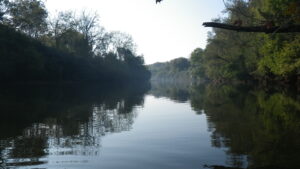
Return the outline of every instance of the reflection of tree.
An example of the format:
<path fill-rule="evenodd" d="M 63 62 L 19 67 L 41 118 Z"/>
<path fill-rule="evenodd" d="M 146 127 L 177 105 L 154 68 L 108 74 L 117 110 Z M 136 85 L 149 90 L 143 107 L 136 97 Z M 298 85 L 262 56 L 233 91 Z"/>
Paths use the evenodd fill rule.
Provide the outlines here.
<path fill-rule="evenodd" d="M 103 136 L 106 132 L 117 132 L 128 131 L 130 130 L 134 120 L 135 116 L 136 118 L 136 113 L 133 109 L 131 112 L 127 113 L 123 113 L 123 110 L 125 106 L 125 104 L 120 103 L 116 109 L 112 110 L 106 110 L 102 108 L 104 107 L 94 107 L 93 114 L 92 118 L 89 121 L 90 125 L 96 128 L 97 128 L 96 132 Z"/>
<path fill-rule="evenodd" d="M 192 93 L 192 105 L 195 110 L 205 110 L 212 135 L 212 145 L 216 147 L 222 147 L 227 148 L 227 152 L 229 156 L 230 165 L 236 167 L 242 167 L 246 165 L 246 160 L 244 156 L 246 155 L 248 160 L 248 164 L 250 168 L 257 168 L 269 166 L 288 168 L 299 168 L 300 166 L 298 162 L 300 155 L 300 105 L 299 101 L 279 93 L 271 94 L 267 94 L 262 91 L 251 91 L 239 89 L 228 86 L 207 86 L 205 89 L 197 93 L 196 90 Z"/>
<path fill-rule="evenodd" d="M 168 83 L 152 82 L 151 85 L 152 87 L 150 93 L 156 97 L 166 97 L 179 102 L 184 102 L 188 101 L 190 96 L 189 91 L 190 82 L 186 82 L 188 81 L 184 82 L 170 83 Z"/>
<path fill-rule="evenodd" d="M 39 158 L 45 156 L 46 154 L 45 149 L 46 151 L 47 145 L 47 139 L 43 137 L 18 137 L 12 141 L 12 150 L 10 153 L 10 157 L 16 159 L 23 159 L 28 158 L 32 160 L 33 161 L 38 161 Z"/>
<path fill-rule="evenodd" d="M 7 93 L 0 91 L 0 98 L 2 106 L 0 109 L 2 119 L 0 119 L 0 131 L 5 131 L 0 137 L 0 157 L 7 161 L 5 165 L 12 166 L 41 164 L 40 159 L 48 154 L 63 155 L 98 155 L 101 145 L 101 138 L 108 133 L 120 132 L 130 130 L 135 118 L 137 115 L 135 108 L 143 103 L 144 94 L 149 87 L 139 84 L 139 86 L 131 85 L 130 87 L 122 86 L 110 87 L 110 88 L 90 86 L 86 88 L 81 86 L 77 87 L 46 87 L 24 90 L 18 88 Z M 14 125 L 15 120 L 20 123 L 11 129 L 12 133 L 4 129 L 10 129 L 10 125 Z"/>
<path fill-rule="evenodd" d="M 130 130 L 136 116 L 135 110 L 126 114 L 120 113 L 120 109 L 125 109 L 120 102 L 119 106 L 112 110 L 105 109 L 106 105 L 97 106 L 93 107 L 91 115 L 86 122 L 79 122 L 78 127 L 73 133 L 78 133 L 75 135 L 64 135 L 64 134 L 60 137 L 50 137 L 49 142 L 50 140 L 50 150 L 52 154 L 61 155 L 71 154 L 74 155 L 98 155 L 101 145 L 101 138 L 108 133 L 113 133 L 125 131 L 129 131 Z"/>

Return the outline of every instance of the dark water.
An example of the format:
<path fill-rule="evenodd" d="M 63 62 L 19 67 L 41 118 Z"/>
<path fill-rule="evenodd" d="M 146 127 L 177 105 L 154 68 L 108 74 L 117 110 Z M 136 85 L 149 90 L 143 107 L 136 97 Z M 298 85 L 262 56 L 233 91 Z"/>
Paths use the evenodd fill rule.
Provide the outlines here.
<path fill-rule="evenodd" d="M 0 94 L 0 161 L 2 168 L 92 169 L 199 169 L 206 168 L 219 169 L 242 168 L 265 169 L 300 169 L 300 97 L 295 93 L 272 91 L 255 90 L 243 87 L 223 86 L 214 86 L 210 85 L 193 87 L 176 85 L 152 85 L 151 91 L 149 85 L 131 84 L 126 86 L 96 85 L 56 85 L 46 86 L 36 85 L 1 87 Z"/>

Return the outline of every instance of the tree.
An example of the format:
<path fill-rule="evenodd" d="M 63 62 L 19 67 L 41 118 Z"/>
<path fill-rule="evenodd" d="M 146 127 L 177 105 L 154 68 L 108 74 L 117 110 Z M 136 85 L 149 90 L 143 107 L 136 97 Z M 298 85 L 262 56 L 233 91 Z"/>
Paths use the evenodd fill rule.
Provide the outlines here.
<path fill-rule="evenodd" d="M 111 47 L 113 51 L 117 51 L 118 48 L 122 48 L 130 50 L 133 52 L 135 52 L 136 48 L 136 45 L 134 44 L 132 36 L 128 34 L 117 31 L 113 31 L 115 32 L 111 32 Z"/>
<path fill-rule="evenodd" d="M 95 12 L 91 13 L 93 12 L 88 13 L 87 11 L 83 10 L 79 16 L 76 20 L 77 28 L 78 31 L 83 34 L 85 39 L 88 41 L 90 46 L 94 46 L 98 36 L 99 36 L 99 32 L 103 31 L 103 28 L 99 26 L 99 17 L 97 13 Z"/>
<path fill-rule="evenodd" d="M 191 66 L 191 74 L 196 77 L 200 77 L 205 78 L 205 65 L 204 61 L 205 62 L 204 58 L 205 54 L 204 56 L 204 50 L 200 48 L 195 49 L 192 53 L 190 58 Z"/>
<path fill-rule="evenodd" d="M 98 34 L 98 36 L 95 42 L 95 45 L 94 52 L 96 56 L 103 56 L 110 52 L 110 49 L 112 41 L 112 34 L 108 32 L 105 32 L 104 27 Z"/>
<path fill-rule="evenodd" d="M 190 67 L 190 63 L 189 59 L 185 58 L 177 58 L 168 62 L 158 63 L 160 62 L 149 65 L 148 66 L 148 67 L 151 72 L 152 76 L 151 75 L 151 80 L 156 82 L 171 83 L 187 83 L 191 82 L 190 73 L 189 71 Z"/>
<path fill-rule="evenodd" d="M 77 23 L 75 17 L 75 13 L 72 11 L 68 11 L 64 12 L 59 12 L 55 17 L 50 19 L 49 26 L 49 31 L 54 38 L 58 37 L 62 34 L 68 30 L 76 30 L 76 27 Z"/>
<path fill-rule="evenodd" d="M 62 33 L 57 37 L 56 36 L 57 44 L 57 48 L 61 50 L 72 54 L 76 56 L 85 57 L 91 56 L 91 49 L 89 44 L 87 40 L 84 36 L 84 35 L 80 33 L 75 30 L 69 29 Z"/>
<path fill-rule="evenodd" d="M 299 81 L 300 64 L 299 53 L 300 36 L 290 29 L 297 26 L 300 22 L 299 9 L 297 1 L 291 0 L 254 0 L 250 1 L 232 0 L 226 4 L 227 16 L 221 19 L 216 19 L 209 23 L 223 27 L 224 26 L 231 30 L 233 29 L 237 31 L 230 31 L 226 29 L 221 29 L 213 28 L 208 37 L 207 45 L 204 50 L 196 49 L 191 56 L 191 71 L 193 76 L 200 79 L 207 78 L 213 81 L 218 82 L 241 81 L 246 82 L 257 81 L 265 85 L 270 82 L 283 83 L 287 85 L 292 85 Z M 247 28 L 253 28 L 250 32 Z M 264 24 L 264 27 L 258 26 Z M 243 33 L 237 32 L 242 30 Z"/>
<path fill-rule="evenodd" d="M 190 65 L 190 61 L 186 58 L 176 58 L 178 59 L 171 60 L 170 63 L 172 66 L 172 68 L 174 72 L 185 71 L 189 69 Z"/>
<path fill-rule="evenodd" d="M 136 55 L 134 42 L 131 36 L 127 34 L 118 32 L 106 32 L 104 28 L 99 24 L 99 18 L 96 12 L 92 12 L 82 11 L 79 15 L 73 11 L 61 12 L 53 18 L 49 19 L 49 24 L 46 19 L 48 15 L 42 0 L 11 0 L 0 0 L 0 22 L 4 23 L 0 25 L 0 61 L 0 81 L 28 81 L 32 80 L 43 81 L 61 81 L 65 80 L 70 81 L 96 81 L 105 80 L 113 82 L 121 82 L 127 80 L 149 80 L 150 76 L 149 72 L 144 65 L 144 61 L 143 56 Z M 4 20 L 2 19 L 7 9 L 8 13 Z"/>
<path fill-rule="evenodd" d="M 0 21 L 1 23 L 4 19 L 5 14 L 7 14 L 8 8 L 7 9 L 9 1 L 7 0 L 0 0 Z"/>
<path fill-rule="evenodd" d="M 57 46 L 58 40 L 57 38 L 68 31 L 72 30 L 77 32 L 80 33 L 89 46 L 90 50 L 90 55 L 102 55 L 106 52 L 108 47 L 107 46 L 110 40 L 111 40 L 107 33 L 106 34 L 104 28 L 100 26 L 99 21 L 99 17 L 97 13 L 89 13 L 84 10 L 83 11 L 82 10 L 78 16 L 75 11 L 69 11 L 57 13 L 59 14 L 50 20 L 50 31 L 52 35 L 55 42 L 56 47 Z"/>
<path fill-rule="evenodd" d="M 142 56 L 136 56 L 130 49 L 122 48 L 118 48 L 117 50 L 117 54 L 120 60 L 125 62 L 127 64 L 133 66 L 140 66 L 144 64 L 144 60 Z"/>
<path fill-rule="evenodd" d="M 16 0 L 12 2 L 11 1 L 9 8 L 9 13 L 11 17 L 11 25 L 18 30 L 19 30 L 30 36 L 35 38 L 40 36 L 47 31 L 47 22 L 46 20 L 48 16 L 48 13 L 42 0 Z"/>
<path fill-rule="evenodd" d="M 228 23 L 206 22 L 202 24 L 206 27 L 211 27 L 237 31 L 242 32 L 252 32 L 275 33 L 283 33 L 300 32 L 300 27 L 299 23 L 300 15 L 299 17 L 300 7 L 300 3 L 295 0 L 262 0 L 264 1 L 250 0 L 246 1 L 242 0 L 229 0 L 226 2 L 223 0 L 227 12 L 231 14 L 246 18 L 248 20 L 257 21 L 250 24 L 241 19 L 234 20 L 235 22 Z M 236 8 L 238 6 L 241 8 Z"/>
<path fill-rule="evenodd" d="M 265 3 L 270 7 L 258 9 L 259 17 L 255 16 L 256 15 L 250 14 L 250 15 L 242 9 L 235 7 L 241 4 L 248 8 L 251 8 L 261 2 L 257 0 L 247 0 L 249 1 L 241 0 L 229 0 L 226 2 L 223 0 L 227 12 L 244 17 L 248 17 L 250 19 L 255 20 L 260 22 L 255 25 L 242 26 L 243 21 L 239 19 L 234 22 L 230 23 L 206 22 L 203 23 L 203 26 L 208 27 L 218 28 L 242 32 L 251 32 L 274 33 L 285 33 L 300 32 L 300 2 L 296 0 L 266 0 L 269 2 Z"/>

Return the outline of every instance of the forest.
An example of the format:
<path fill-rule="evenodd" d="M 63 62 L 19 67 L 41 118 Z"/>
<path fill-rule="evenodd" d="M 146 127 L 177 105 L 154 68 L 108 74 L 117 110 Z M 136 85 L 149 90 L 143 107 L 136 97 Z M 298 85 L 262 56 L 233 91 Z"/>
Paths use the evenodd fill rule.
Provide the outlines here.
<path fill-rule="evenodd" d="M 228 83 L 242 83 L 259 84 L 263 86 L 270 84 L 276 84 L 286 86 L 297 86 L 300 82 L 300 35 L 296 28 L 300 23 L 300 2 L 293 0 L 253 0 L 249 1 L 234 0 L 224 1 L 226 17 L 214 19 L 212 22 L 207 22 L 203 23 L 204 26 L 213 27 L 213 30 L 209 33 L 205 49 L 198 48 L 193 51 L 187 60 L 179 58 L 165 63 L 157 63 L 149 66 L 153 76 L 152 80 L 157 81 L 157 79 L 181 79 L 185 77 L 184 81 L 207 81 L 219 84 Z M 184 69 L 182 67 L 183 62 L 186 62 Z M 182 65 L 177 63 L 182 61 Z"/>
<path fill-rule="evenodd" d="M 86 10 L 78 11 L 63 11 L 51 16 L 46 8 L 44 0 L 16 0 L 12 1 L 4 0 L 0 0 L 0 82 L 46 82 L 53 81 L 68 82 L 101 81 L 110 82 L 141 81 L 147 81 L 150 77 L 150 73 L 144 65 L 144 61 L 143 56 L 136 54 L 136 46 L 131 36 L 125 33 L 119 32 L 110 32 L 105 30 L 100 24 L 98 13 Z"/>
<path fill-rule="evenodd" d="M 208 37 L 206 49 L 195 49 L 191 55 L 191 72 L 194 77 L 202 79 L 208 79 L 212 81 L 220 83 L 237 81 L 244 82 L 255 82 L 266 85 L 271 84 L 297 85 L 300 81 L 300 32 L 297 28 L 300 23 L 300 2 L 297 0 L 254 0 L 248 1 L 234 0 L 224 1 L 226 8 L 226 16 L 213 20 L 213 22 L 203 23 L 205 26 L 214 27 Z"/>
<path fill-rule="evenodd" d="M 167 62 L 158 62 L 147 66 L 151 73 L 151 81 L 154 82 L 160 82 L 165 83 L 163 82 L 169 83 L 190 81 L 190 75 L 189 71 L 190 67 L 190 63 L 189 59 L 185 58 L 177 58 Z"/>

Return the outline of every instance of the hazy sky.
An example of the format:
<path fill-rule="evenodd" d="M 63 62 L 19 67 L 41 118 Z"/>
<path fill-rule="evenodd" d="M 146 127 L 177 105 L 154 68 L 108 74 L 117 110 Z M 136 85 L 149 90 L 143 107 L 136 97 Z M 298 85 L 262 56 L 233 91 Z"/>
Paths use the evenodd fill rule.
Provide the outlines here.
<path fill-rule="evenodd" d="M 198 47 L 204 48 L 206 44 L 207 34 L 211 29 L 202 27 L 203 22 L 208 21 L 221 15 L 221 11 L 225 8 L 221 0 L 165 0 L 156 5 L 154 0 L 47 0 L 46 5 L 51 14 L 58 11 L 89 9 L 97 11 L 100 17 L 100 23 L 109 31 L 121 31 L 131 34 L 138 48 L 138 54 L 143 54 L 147 65 L 156 62 L 168 61 L 178 57 L 188 57 L 193 50 Z"/>

